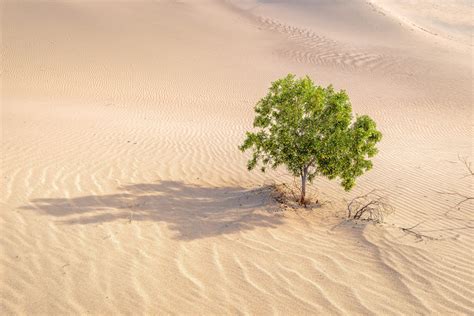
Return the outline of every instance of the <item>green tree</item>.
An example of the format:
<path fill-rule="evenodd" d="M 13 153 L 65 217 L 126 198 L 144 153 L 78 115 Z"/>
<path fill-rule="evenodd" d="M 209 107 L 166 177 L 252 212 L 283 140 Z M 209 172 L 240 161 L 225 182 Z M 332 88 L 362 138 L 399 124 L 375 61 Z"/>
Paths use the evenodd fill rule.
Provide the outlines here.
<path fill-rule="evenodd" d="M 348 96 L 344 90 L 336 92 L 332 86 L 324 87 L 316 86 L 310 78 L 306 77 L 297 79 L 294 75 L 290 74 L 272 83 L 267 95 L 258 102 L 255 107 L 254 132 L 247 132 L 245 142 L 238 148 L 242 151 L 251 150 L 253 154 L 247 164 L 249 171 L 261 163 L 261 169 L 264 173 L 267 166 L 275 168 L 283 164 L 293 175 L 301 177 L 301 190 L 300 203 L 305 205 L 306 185 L 307 181 L 311 182 L 317 176 L 324 176 L 330 179 L 339 178 L 345 190 L 350 190 L 355 184 L 355 179 L 366 171 L 372 168 L 372 163 L 369 159 L 377 153 L 376 143 L 381 140 L 382 135 L 376 128 L 376 124 L 368 115 L 358 116 L 353 120 L 351 103 Z"/>

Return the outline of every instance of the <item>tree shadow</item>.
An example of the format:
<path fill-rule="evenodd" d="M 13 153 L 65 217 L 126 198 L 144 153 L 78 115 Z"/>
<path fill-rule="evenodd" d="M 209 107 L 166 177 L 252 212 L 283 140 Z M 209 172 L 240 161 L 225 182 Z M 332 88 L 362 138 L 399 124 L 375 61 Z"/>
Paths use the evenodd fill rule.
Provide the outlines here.
<path fill-rule="evenodd" d="M 282 217 L 271 211 L 277 209 L 277 204 L 272 197 L 272 188 L 268 186 L 250 190 L 239 187 L 209 187 L 187 184 L 175 181 L 162 181 L 158 183 L 126 185 L 118 188 L 121 193 L 105 195 L 94 195 L 71 198 L 44 198 L 32 200 L 30 204 L 20 207 L 20 209 L 38 211 L 44 214 L 60 218 L 61 223 L 70 225 L 79 224 L 98 224 L 120 220 L 132 222 L 139 221 L 167 222 L 169 229 L 175 232 L 174 238 L 184 240 L 190 240 L 254 229 L 256 227 L 275 227 L 283 222 Z"/>

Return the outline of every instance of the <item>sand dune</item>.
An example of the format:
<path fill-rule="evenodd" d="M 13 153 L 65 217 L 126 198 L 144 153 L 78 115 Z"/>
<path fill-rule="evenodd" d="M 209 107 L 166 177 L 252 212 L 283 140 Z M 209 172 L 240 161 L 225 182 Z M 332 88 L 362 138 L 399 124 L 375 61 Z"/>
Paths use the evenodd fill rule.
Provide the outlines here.
<path fill-rule="evenodd" d="M 474 223 L 472 202 L 453 209 L 461 197 L 443 192 L 473 193 L 473 182 L 457 155 L 473 157 L 472 49 L 466 38 L 470 12 L 462 2 L 442 6 L 420 1 L 414 11 L 402 1 L 228 1 L 48 1 L 2 1 L 2 95 L 0 251 L 0 310 L 2 314 L 323 314 L 472 314 L 474 289 L 472 244 Z M 294 181 L 284 169 L 265 174 L 245 170 L 246 157 L 236 149 L 253 120 L 253 105 L 265 92 L 270 82 L 290 72 L 313 77 L 317 83 L 347 89 L 356 112 L 372 115 L 385 135 L 373 170 L 361 178 L 353 192 L 347 194 L 335 183 L 317 179 L 311 190 L 326 202 L 315 211 L 281 212 L 265 183 Z M 383 225 L 344 222 L 345 200 L 375 188 L 385 191 L 396 210 Z M 399 229 L 418 225 L 415 230 L 429 237 L 421 240 Z M 455 15 L 458 25 L 445 26 Z"/>
<path fill-rule="evenodd" d="M 431 0 L 425 1 L 391 0 L 387 1 L 371 0 L 370 2 L 377 8 L 391 17 L 400 20 L 409 27 L 416 28 L 434 36 L 438 36 L 453 41 L 472 46 L 472 38 L 474 29 L 472 22 L 472 17 L 474 13 L 474 7 L 471 1 L 460 0 L 456 1 L 441 1 Z"/>

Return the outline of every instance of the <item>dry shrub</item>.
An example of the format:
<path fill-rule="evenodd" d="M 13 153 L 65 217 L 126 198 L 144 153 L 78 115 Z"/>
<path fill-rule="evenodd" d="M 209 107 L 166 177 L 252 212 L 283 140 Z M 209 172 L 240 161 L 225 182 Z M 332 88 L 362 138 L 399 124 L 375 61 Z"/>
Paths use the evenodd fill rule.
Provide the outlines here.
<path fill-rule="evenodd" d="M 299 188 L 295 185 L 289 185 L 285 183 L 280 184 L 274 184 L 270 185 L 272 189 L 272 196 L 275 201 L 286 208 L 296 209 L 300 209 L 302 207 L 307 208 L 311 208 L 320 204 L 318 199 L 310 195 L 305 200 L 304 206 L 299 203 L 300 199 L 300 192 Z"/>
<path fill-rule="evenodd" d="M 384 217 L 388 215 L 394 211 L 394 208 L 389 204 L 388 199 L 376 190 L 373 190 L 366 194 L 356 197 L 349 202 L 347 207 L 348 213 L 348 218 L 358 220 L 368 220 L 380 223 L 384 221 Z"/>

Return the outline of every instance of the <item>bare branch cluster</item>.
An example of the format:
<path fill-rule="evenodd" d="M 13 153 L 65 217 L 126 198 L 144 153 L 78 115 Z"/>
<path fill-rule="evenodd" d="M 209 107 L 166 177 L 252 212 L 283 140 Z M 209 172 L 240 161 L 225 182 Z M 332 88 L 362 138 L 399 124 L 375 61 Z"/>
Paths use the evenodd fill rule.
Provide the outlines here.
<path fill-rule="evenodd" d="M 291 184 L 283 183 L 278 184 L 274 184 L 270 186 L 272 190 L 272 198 L 282 206 L 288 209 L 299 209 L 302 207 L 311 209 L 315 208 L 327 203 L 321 200 L 310 194 L 310 196 L 306 198 L 304 204 L 300 204 L 300 198 L 299 196 L 301 188 L 295 183 Z"/>
<path fill-rule="evenodd" d="M 394 211 L 394 208 L 389 204 L 388 199 L 384 196 L 378 191 L 374 189 L 367 194 L 356 197 L 349 202 L 347 208 L 348 214 L 348 218 L 358 220 L 358 219 L 374 221 L 379 223 L 384 221 L 384 217 Z"/>
<path fill-rule="evenodd" d="M 273 186 L 273 198 L 279 203 L 283 205 L 287 206 L 291 208 L 295 208 L 299 207 L 299 204 L 294 204 L 299 202 L 299 198 L 298 196 L 300 190 L 297 185 L 291 186 L 285 183 L 281 183 Z"/>

